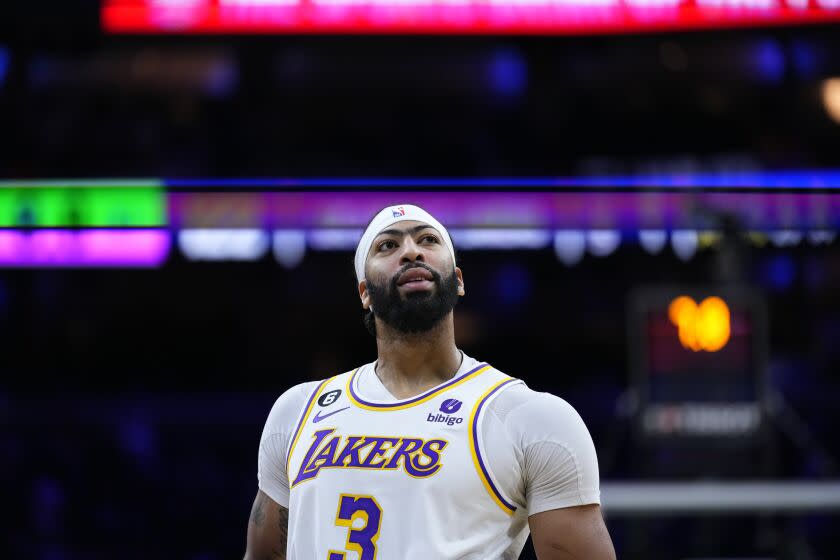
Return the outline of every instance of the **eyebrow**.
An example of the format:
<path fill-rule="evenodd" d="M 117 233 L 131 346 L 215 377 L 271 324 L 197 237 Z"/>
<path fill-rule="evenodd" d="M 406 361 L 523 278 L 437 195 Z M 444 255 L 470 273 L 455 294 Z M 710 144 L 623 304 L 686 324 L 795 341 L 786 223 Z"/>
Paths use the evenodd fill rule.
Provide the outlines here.
<path fill-rule="evenodd" d="M 435 230 L 432 226 L 424 224 L 420 224 L 422 225 L 415 226 L 405 231 L 401 230 L 393 229 L 384 230 L 375 237 L 378 237 L 384 235 L 393 235 L 398 236 L 406 234 L 415 234 L 420 231 L 426 229 L 430 229 Z"/>

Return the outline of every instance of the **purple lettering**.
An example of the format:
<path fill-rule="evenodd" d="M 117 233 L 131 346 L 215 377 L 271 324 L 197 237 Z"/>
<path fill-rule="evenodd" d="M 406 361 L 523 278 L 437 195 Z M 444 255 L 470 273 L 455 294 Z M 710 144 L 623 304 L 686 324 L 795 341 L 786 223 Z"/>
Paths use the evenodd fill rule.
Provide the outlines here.
<path fill-rule="evenodd" d="M 440 454 L 449 443 L 443 440 L 430 440 L 425 442 L 420 453 L 413 456 L 410 462 L 405 465 L 406 471 L 413 476 L 418 477 L 426 477 L 434 475 L 441 467 L 440 460 Z M 421 463 L 421 457 L 424 456 L 430 460 L 425 464 Z"/>
<path fill-rule="evenodd" d="M 379 437 L 371 437 L 367 440 L 375 442 L 371 450 L 365 459 L 361 466 L 364 468 L 381 468 L 386 462 L 385 460 L 374 462 L 379 459 L 399 442 L 399 438 Z M 389 447 L 382 447 L 387 443 Z"/>
<path fill-rule="evenodd" d="M 334 460 L 336 451 L 341 438 L 340 436 L 335 436 L 325 445 L 320 450 L 311 461 L 310 465 L 305 469 L 308 471 L 313 470 L 317 470 L 334 466 Z"/>
<path fill-rule="evenodd" d="M 400 459 L 404 458 L 404 463 L 408 470 L 412 454 L 420 450 L 423 443 L 422 439 L 403 438 L 400 445 L 396 450 L 390 461 L 385 465 L 384 469 L 394 469 L 399 467 Z"/>
<path fill-rule="evenodd" d="M 312 436 L 313 440 L 305 455 L 296 477 L 292 483 L 293 487 L 302 482 L 315 478 L 322 469 L 339 468 L 396 469 L 402 466 L 409 475 L 419 478 L 432 476 L 442 468 L 441 455 L 448 443 L 441 439 L 425 441 L 421 439 L 377 436 L 350 436 L 342 443 L 343 437 L 339 435 L 327 439 L 336 429 L 317 430 Z M 452 420 L 449 416 L 441 416 L 442 421 Z"/>
<path fill-rule="evenodd" d="M 335 429 L 328 429 L 315 432 L 313 436 L 314 440 L 307 452 L 302 463 L 298 475 L 291 485 L 293 486 L 305 480 L 315 477 L 318 471 L 318 467 L 313 471 L 307 472 L 306 468 L 310 460 L 321 443 L 328 435 L 335 431 Z"/>
<path fill-rule="evenodd" d="M 352 436 L 347 439 L 347 442 L 340 452 L 335 462 L 336 466 L 356 468 L 361 467 L 360 451 L 372 443 L 363 436 Z"/>

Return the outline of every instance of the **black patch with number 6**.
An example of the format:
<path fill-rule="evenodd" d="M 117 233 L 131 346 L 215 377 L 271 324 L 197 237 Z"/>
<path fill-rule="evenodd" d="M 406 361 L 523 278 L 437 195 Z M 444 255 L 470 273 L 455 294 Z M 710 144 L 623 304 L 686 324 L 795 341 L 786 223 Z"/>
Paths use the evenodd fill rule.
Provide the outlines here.
<path fill-rule="evenodd" d="M 334 403 L 338 398 L 341 394 L 342 390 L 334 390 L 326 393 L 321 396 L 317 401 L 320 406 L 325 407 L 330 405 Z"/>

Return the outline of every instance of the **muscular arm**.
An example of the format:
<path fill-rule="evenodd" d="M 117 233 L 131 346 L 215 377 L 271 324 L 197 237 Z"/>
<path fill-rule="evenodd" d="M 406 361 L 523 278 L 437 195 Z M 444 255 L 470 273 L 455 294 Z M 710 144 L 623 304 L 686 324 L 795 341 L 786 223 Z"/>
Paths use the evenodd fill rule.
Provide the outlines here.
<path fill-rule="evenodd" d="M 251 512 L 247 533 L 247 545 L 244 560 L 285 560 L 287 547 L 288 509 L 279 505 L 262 491 L 258 491 Z"/>
<path fill-rule="evenodd" d="M 600 506 L 595 504 L 544 511 L 530 516 L 529 521 L 534 546 L 539 560 L 616 560 L 616 555 L 609 534 L 602 518 Z"/>

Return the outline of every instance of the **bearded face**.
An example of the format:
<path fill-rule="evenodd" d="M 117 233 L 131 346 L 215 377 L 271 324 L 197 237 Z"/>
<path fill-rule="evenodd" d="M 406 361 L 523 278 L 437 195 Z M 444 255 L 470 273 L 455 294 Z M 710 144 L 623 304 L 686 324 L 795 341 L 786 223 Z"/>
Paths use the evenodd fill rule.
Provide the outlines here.
<path fill-rule="evenodd" d="M 371 299 L 371 307 L 375 316 L 399 332 L 410 334 L 420 333 L 429 331 L 454 309 L 459 297 L 458 291 L 459 285 L 454 269 L 444 277 L 424 263 L 418 261 L 404 266 L 388 280 L 378 283 L 371 278 L 367 278 L 367 289 Z"/>

